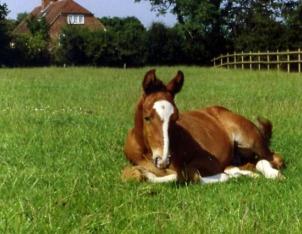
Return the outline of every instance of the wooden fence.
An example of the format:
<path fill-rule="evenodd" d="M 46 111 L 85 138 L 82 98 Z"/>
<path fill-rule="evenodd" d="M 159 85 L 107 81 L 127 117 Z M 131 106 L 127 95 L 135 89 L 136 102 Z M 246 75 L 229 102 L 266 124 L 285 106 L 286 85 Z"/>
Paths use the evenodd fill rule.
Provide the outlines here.
<path fill-rule="evenodd" d="M 300 73 L 301 71 L 301 67 L 302 59 L 301 61 L 302 54 L 302 50 L 298 49 L 297 51 L 279 51 L 273 52 L 269 51 L 265 52 L 247 52 L 249 53 L 244 52 L 238 53 L 234 52 L 233 54 L 228 54 L 217 57 L 212 60 L 214 67 L 222 67 L 230 69 L 230 68 L 237 69 L 259 69 L 257 70 L 265 69 L 269 70 L 272 69 L 283 70 L 287 70 L 287 72 L 296 71 Z"/>

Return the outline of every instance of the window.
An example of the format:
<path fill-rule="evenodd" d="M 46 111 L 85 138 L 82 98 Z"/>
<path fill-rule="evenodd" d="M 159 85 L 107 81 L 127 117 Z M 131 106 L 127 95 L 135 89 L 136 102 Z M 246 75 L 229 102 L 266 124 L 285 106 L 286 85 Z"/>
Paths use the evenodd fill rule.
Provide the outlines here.
<path fill-rule="evenodd" d="M 67 16 L 67 23 L 70 24 L 83 24 L 85 23 L 85 19 L 84 15 L 79 15 L 71 14 Z"/>

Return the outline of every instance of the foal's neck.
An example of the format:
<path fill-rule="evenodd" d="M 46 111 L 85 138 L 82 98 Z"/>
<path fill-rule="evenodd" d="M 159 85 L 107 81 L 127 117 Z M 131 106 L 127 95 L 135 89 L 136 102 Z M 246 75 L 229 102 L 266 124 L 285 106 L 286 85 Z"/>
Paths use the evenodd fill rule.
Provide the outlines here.
<path fill-rule="evenodd" d="M 134 128 L 135 134 L 139 137 L 143 137 L 143 98 L 140 98 L 140 99 L 136 107 L 135 113 L 134 124 Z"/>

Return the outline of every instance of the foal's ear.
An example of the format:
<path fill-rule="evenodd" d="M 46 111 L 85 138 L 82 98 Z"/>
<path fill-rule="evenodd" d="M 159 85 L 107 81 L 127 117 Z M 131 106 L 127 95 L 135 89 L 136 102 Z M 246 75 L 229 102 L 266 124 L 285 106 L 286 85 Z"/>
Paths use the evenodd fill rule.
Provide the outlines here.
<path fill-rule="evenodd" d="M 184 79 L 184 75 L 182 71 L 178 71 L 177 75 L 168 83 L 166 87 L 168 89 L 166 90 L 170 92 L 174 95 L 180 91 L 183 85 Z"/>
<path fill-rule="evenodd" d="M 162 81 L 158 79 L 157 78 L 155 73 L 155 69 L 151 69 L 153 70 L 148 71 L 145 75 L 143 82 L 143 89 L 145 94 L 149 94 L 154 92 L 163 91 L 166 89 L 166 88 Z"/>

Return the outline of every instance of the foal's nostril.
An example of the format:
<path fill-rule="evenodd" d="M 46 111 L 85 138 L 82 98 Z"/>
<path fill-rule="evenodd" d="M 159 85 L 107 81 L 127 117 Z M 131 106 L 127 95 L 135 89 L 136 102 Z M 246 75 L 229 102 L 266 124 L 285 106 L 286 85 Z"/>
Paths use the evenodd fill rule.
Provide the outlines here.
<path fill-rule="evenodd" d="M 161 158 L 157 157 L 154 159 L 154 163 L 157 167 L 158 166 L 159 160 Z"/>
<path fill-rule="evenodd" d="M 167 158 L 164 162 L 162 158 L 158 156 L 159 157 L 156 157 L 153 161 L 154 165 L 159 168 L 164 169 L 162 168 L 166 168 L 170 165 L 171 161 L 170 158 Z"/>

